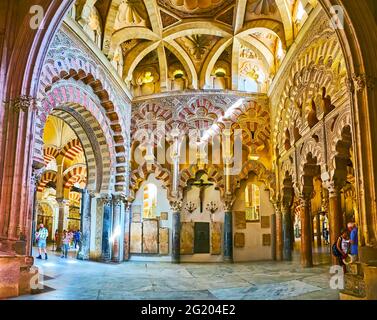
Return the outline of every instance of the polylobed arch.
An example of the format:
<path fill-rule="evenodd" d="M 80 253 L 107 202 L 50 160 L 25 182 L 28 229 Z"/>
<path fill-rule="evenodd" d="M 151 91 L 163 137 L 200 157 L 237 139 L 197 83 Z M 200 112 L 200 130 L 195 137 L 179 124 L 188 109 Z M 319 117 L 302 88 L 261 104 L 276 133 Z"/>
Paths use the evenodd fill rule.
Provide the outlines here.
<path fill-rule="evenodd" d="M 270 192 L 270 198 L 272 199 L 276 191 L 276 178 L 274 173 L 270 171 L 259 161 L 254 160 L 250 160 L 243 164 L 241 172 L 238 177 L 236 181 L 240 182 L 243 180 L 247 180 L 250 174 L 250 173 L 254 173 L 259 181 L 264 183 L 266 187 Z M 239 183 L 236 183 L 236 187 L 240 185 Z"/>
<path fill-rule="evenodd" d="M 154 173 L 156 179 L 162 182 L 162 186 L 168 191 L 168 195 L 169 197 L 171 187 L 171 183 L 172 179 L 170 171 L 162 167 L 160 164 L 156 163 L 149 164 L 145 162 L 136 169 L 132 171 L 130 178 L 130 185 L 131 197 L 135 197 L 136 193 L 139 189 L 142 182 L 147 180 L 150 174 Z"/>
<path fill-rule="evenodd" d="M 215 184 L 215 188 L 219 190 L 222 198 L 225 194 L 225 181 L 223 173 L 223 169 L 217 165 L 206 165 L 203 167 L 197 164 L 193 164 L 186 168 L 180 171 L 178 186 L 181 195 L 183 195 L 183 190 L 188 184 L 189 180 L 196 179 L 198 174 L 205 174 L 209 177 L 207 179 Z"/>

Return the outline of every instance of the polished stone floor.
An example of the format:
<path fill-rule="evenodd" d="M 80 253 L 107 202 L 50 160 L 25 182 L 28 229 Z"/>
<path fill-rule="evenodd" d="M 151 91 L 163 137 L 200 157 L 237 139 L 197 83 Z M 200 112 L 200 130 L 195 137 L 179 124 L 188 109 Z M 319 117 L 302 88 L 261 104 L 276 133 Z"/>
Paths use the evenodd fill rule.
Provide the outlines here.
<path fill-rule="evenodd" d="M 35 260 L 37 265 L 44 275 L 44 288 L 41 293 L 15 298 L 19 299 L 48 300 L 54 299 L 63 300 L 125 299 L 129 300 L 149 299 L 153 300 L 164 299 L 179 299 L 190 300 L 203 299 L 207 300 L 218 299 L 255 300 L 314 299 L 331 300 L 339 299 L 338 292 L 329 288 L 330 277 L 329 255 L 322 252 L 314 253 L 315 268 L 304 269 L 299 265 L 297 253 L 293 262 L 261 262 L 226 264 L 213 263 L 209 264 L 197 263 L 176 265 L 168 263 L 158 263 L 128 262 L 120 264 L 105 264 L 87 261 L 79 261 L 73 258 L 63 259 L 51 253 L 48 261 Z"/>

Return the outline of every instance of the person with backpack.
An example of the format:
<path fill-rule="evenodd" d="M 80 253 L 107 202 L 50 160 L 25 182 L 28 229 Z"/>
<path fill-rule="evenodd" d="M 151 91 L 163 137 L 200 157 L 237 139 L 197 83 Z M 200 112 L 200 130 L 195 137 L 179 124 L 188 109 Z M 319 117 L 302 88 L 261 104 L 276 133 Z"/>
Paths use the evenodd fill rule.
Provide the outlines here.
<path fill-rule="evenodd" d="M 346 273 L 346 264 L 342 261 L 347 258 L 349 251 L 349 240 L 348 233 L 347 229 L 341 229 L 341 234 L 337 240 L 333 245 L 333 255 L 337 257 L 339 262 L 339 265 L 343 267 L 343 272 Z"/>

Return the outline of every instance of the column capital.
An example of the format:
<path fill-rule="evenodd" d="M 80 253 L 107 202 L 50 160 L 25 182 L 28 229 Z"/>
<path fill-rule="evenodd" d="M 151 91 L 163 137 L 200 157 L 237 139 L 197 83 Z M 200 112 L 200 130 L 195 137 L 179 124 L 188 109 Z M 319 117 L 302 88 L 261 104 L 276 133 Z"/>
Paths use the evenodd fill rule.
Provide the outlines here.
<path fill-rule="evenodd" d="M 365 88 L 373 90 L 375 87 L 377 81 L 377 77 L 366 74 L 353 74 L 352 76 L 353 86 L 347 86 L 353 91 L 360 92 L 364 90 Z"/>
<path fill-rule="evenodd" d="M 41 177 L 44 171 L 44 168 L 40 168 L 42 169 L 33 169 L 32 172 L 31 181 L 34 186 L 37 187 L 39 183 Z"/>
<path fill-rule="evenodd" d="M 64 198 L 56 198 L 56 202 L 57 201 L 59 206 L 62 206 L 69 205 L 69 200 Z"/>
<path fill-rule="evenodd" d="M 10 107 L 15 113 L 26 112 L 33 111 L 37 109 L 38 101 L 38 99 L 34 97 L 26 95 L 21 95 L 17 97 L 9 100 L 9 101 L 4 102 L 5 105 Z"/>
<path fill-rule="evenodd" d="M 343 186 L 342 184 L 334 180 L 328 180 L 323 183 L 325 188 L 328 190 L 329 194 L 329 198 L 335 197 L 338 196 Z"/>
<path fill-rule="evenodd" d="M 102 195 L 100 199 L 101 199 L 101 200 L 105 206 L 110 206 L 112 201 L 112 196 L 110 195 Z"/>
<path fill-rule="evenodd" d="M 225 197 L 224 198 L 224 209 L 227 213 L 228 212 L 232 211 L 232 209 L 235 199 L 233 195 L 233 193 L 226 193 Z"/>
<path fill-rule="evenodd" d="M 170 200 L 170 205 L 172 210 L 174 211 L 172 212 L 179 212 L 181 211 L 183 202 L 180 200 L 172 200 L 171 202 Z"/>
<path fill-rule="evenodd" d="M 114 205 L 119 206 L 123 203 L 126 203 L 127 201 L 127 197 L 123 194 L 117 194 L 112 196 L 114 197 L 112 198 Z"/>

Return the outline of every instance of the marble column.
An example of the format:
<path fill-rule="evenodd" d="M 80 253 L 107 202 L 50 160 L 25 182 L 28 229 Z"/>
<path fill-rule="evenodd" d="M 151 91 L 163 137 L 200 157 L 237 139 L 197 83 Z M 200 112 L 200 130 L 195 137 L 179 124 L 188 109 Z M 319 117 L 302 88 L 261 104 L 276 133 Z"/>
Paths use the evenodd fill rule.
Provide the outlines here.
<path fill-rule="evenodd" d="M 282 208 L 282 222 L 283 244 L 283 260 L 289 261 L 292 260 L 292 245 L 293 241 L 291 229 L 292 222 L 291 213 L 291 207 L 287 206 L 288 205 L 283 205 Z"/>
<path fill-rule="evenodd" d="M 68 204 L 68 200 L 64 199 L 56 199 L 58 203 L 59 208 L 58 223 L 58 233 L 59 237 L 58 238 L 58 242 L 56 245 L 56 251 L 60 252 L 61 251 L 62 243 L 62 237 L 64 228 L 64 224 L 69 212 L 69 208 L 67 204 Z"/>
<path fill-rule="evenodd" d="M 340 187 L 334 185 L 333 183 L 328 186 L 329 196 L 329 212 L 328 216 L 329 224 L 330 244 L 332 245 L 337 239 L 340 235 L 340 232 L 342 228 L 343 223 L 341 207 L 341 198 Z M 338 261 L 336 257 L 332 256 L 332 261 L 334 265 L 338 264 Z"/>
<path fill-rule="evenodd" d="M 32 184 L 31 183 L 32 188 L 33 200 L 32 206 L 31 225 L 30 235 L 27 235 L 27 246 L 29 246 L 27 252 L 29 252 L 30 256 L 32 256 L 33 246 L 35 239 L 36 228 L 36 224 L 37 198 L 37 189 L 39 182 L 39 180 L 41 176 L 43 171 L 41 170 L 33 170 L 32 179 L 31 178 Z"/>
<path fill-rule="evenodd" d="M 114 262 L 120 262 L 120 241 L 122 232 L 121 231 L 121 217 L 122 205 L 122 201 L 121 197 L 117 196 L 113 198 L 113 215 L 112 234 L 111 238 L 112 242 L 112 259 L 110 259 Z"/>
<path fill-rule="evenodd" d="M 276 260 L 276 214 L 274 213 L 272 214 L 271 215 L 271 254 L 272 260 Z"/>
<path fill-rule="evenodd" d="M 279 261 L 283 260 L 283 227 L 282 214 L 280 206 L 280 202 L 275 203 L 276 223 L 276 260 Z"/>
<path fill-rule="evenodd" d="M 81 239 L 79 249 L 77 256 L 77 259 L 84 260 L 89 260 L 90 247 L 91 229 L 91 207 L 92 197 L 87 189 L 83 189 L 81 193 L 82 194 L 81 199 Z"/>
<path fill-rule="evenodd" d="M 223 247 L 224 245 L 223 254 L 223 261 L 229 263 L 233 262 L 233 225 L 232 212 L 230 206 L 227 206 L 226 210 L 224 213 L 224 240 Z"/>
<path fill-rule="evenodd" d="M 301 209 L 301 263 L 303 267 L 313 267 L 312 250 L 312 246 L 311 225 L 311 221 L 312 217 L 311 216 L 310 207 L 311 197 L 307 195 L 303 195 L 301 199 L 302 208 Z"/>
<path fill-rule="evenodd" d="M 128 200 L 125 205 L 125 210 L 124 229 L 124 235 L 123 239 L 124 243 L 123 248 L 123 259 L 124 261 L 128 261 L 130 257 L 130 229 L 131 225 L 132 209 L 131 202 Z"/>
<path fill-rule="evenodd" d="M 103 219 L 102 240 L 102 247 L 101 260 L 105 262 L 109 262 L 111 259 L 111 247 L 110 242 L 112 221 L 112 199 L 110 195 L 109 197 L 105 197 L 103 200 Z"/>
<path fill-rule="evenodd" d="M 171 205 L 173 213 L 172 216 L 172 262 L 175 263 L 180 263 L 180 239 L 181 223 L 180 218 L 182 203 L 181 201 L 174 201 Z"/>
<path fill-rule="evenodd" d="M 316 222 L 317 238 L 317 246 L 320 247 L 321 247 L 322 243 L 322 239 L 321 226 L 321 217 L 320 212 L 316 214 Z"/>

